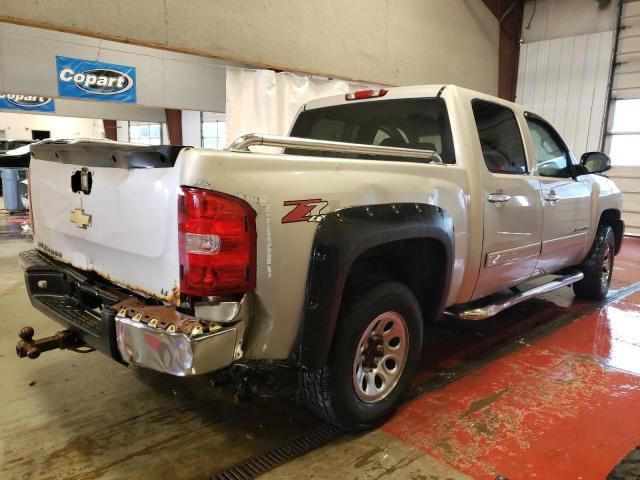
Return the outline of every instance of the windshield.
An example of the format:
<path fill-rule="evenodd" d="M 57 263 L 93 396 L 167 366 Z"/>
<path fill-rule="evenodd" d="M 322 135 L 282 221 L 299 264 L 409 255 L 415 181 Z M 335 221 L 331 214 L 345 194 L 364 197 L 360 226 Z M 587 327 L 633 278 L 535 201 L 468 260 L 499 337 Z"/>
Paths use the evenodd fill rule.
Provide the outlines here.
<path fill-rule="evenodd" d="M 439 98 L 413 99 L 388 100 L 347 104 L 304 111 L 300 114 L 291 131 L 291 136 L 321 140 L 428 150 L 436 151 L 445 163 L 455 163 L 450 127 L 445 102 Z M 403 158 L 366 155 L 362 154 L 287 149 L 284 153 L 317 156 L 327 156 L 353 158 L 382 159 L 407 161 Z"/>

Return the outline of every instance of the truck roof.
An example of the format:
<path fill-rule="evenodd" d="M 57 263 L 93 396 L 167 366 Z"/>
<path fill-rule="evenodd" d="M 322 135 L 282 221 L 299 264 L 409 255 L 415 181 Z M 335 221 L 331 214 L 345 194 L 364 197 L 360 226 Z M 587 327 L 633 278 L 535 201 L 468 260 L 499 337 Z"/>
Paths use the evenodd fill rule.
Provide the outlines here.
<path fill-rule="evenodd" d="M 445 85 L 422 85 L 418 86 L 394 87 L 384 88 L 387 92 L 383 97 L 371 98 L 364 101 L 377 101 L 382 99 L 386 100 L 396 98 L 436 97 L 438 93 Z M 304 107 L 305 110 L 320 108 L 348 103 L 344 94 L 341 94 L 312 100 L 306 103 Z"/>
<path fill-rule="evenodd" d="M 453 90 L 468 96 L 482 98 L 486 100 L 492 100 L 510 107 L 515 110 L 522 109 L 522 106 L 495 96 L 450 84 L 439 84 L 435 85 L 424 85 L 393 87 L 382 87 L 388 92 L 382 96 L 358 100 L 359 101 L 380 101 L 394 99 L 435 97 L 446 88 L 447 92 Z M 308 110 L 350 103 L 343 94 L 311 100 L 304 105 L 303 110 Z"/>

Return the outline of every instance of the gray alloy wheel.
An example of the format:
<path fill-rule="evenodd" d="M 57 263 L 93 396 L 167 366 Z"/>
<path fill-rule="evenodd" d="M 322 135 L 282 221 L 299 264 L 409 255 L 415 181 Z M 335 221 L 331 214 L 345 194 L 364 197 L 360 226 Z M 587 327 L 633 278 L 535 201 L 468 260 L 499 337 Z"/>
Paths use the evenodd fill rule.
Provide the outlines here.
<path fill-rule="evenodd" d="M 353 364 L 353 383 L 356 394 L 361 401 L 368 403 L 374 403 L 386 398 L 395 387 L 404 369 L 409 349 L 409 341 L 405 319 L 398 312 L 388 311 L 377 316 L 368 326 L 363 333 L 358 344 Z"/>

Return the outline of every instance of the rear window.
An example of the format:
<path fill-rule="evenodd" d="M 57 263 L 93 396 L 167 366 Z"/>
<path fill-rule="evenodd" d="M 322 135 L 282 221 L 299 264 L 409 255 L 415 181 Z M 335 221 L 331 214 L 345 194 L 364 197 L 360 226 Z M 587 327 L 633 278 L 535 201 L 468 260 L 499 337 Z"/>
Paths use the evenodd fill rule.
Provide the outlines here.
<path fill-rule="evenodd" d="M 347 104 L 304 111 L 299 116 L 291 132 L 291 136 L 321 140 L 428 150 L 436 151 L 445 163 L 455 163 L 455 159 L 448 116 L 444 100 L 437 98 L 427 99 L 408 99 L 375 101 Z M 407 161 L 398 157 L 388 157 L 359 154 L 287 149 L 284 153 L 317 156 L 395 160 Z"/>

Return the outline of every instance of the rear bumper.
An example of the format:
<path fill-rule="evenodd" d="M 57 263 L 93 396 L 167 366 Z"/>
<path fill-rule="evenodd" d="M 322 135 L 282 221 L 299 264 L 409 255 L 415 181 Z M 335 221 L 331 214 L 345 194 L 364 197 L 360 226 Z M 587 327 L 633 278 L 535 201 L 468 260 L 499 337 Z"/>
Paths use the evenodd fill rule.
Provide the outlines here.
<path fill-rule="evenodd" d="M 131 315 L 126 308 L 122 308 L 115 317 L 116 341 L 120 357 L 129 363 L 177 376 L 190 376 L 215 371 L 230 365 L 234 361 L 242 357 L 242 341 L 244 334 L 245 320 L 240 320 L 229 326 L 213 325 L 208 332 L 200 334 L 190 334 L 162 327 L 160 318 L 150 316 L 146 319 L 136 314 Z M 149 326 L 154 320 L 158 321 L 158 327 Z"/>
<path fill-rule="evenodd" d="M 225 320 L 224 324 L 203 320 L 177 312 L 174 306 L 149 305 L 133 294 L 115 286 L 97 276 L 76 269 L 51 259 L 37 250 L 31 250 L 20 254 L 20 263 L 25 272 L 25 282 L 31 303 L 38 310 L 73 332 L 86 344 L 122 363 L 129 363 L 178 376 L 189 376 L 208 372 L 225 367 L 242 357 L 242 345 L 248 313 L 248 302 L 246 298 L 239 302 L 233 318 Z"/>

